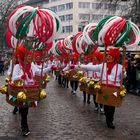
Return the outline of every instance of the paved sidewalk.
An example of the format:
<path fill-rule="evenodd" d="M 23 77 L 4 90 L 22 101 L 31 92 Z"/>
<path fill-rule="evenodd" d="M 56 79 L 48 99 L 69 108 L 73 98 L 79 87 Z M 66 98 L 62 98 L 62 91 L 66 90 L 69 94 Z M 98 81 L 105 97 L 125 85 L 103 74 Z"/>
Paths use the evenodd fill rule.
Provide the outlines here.
<path fill-rule="evenodd" d="M 0 94 L 0 140 L 20 140 L 24 139 L 31 140 L 140 140 L 140 97 L 130 94 L 126 96 L 124 101 L 122 107 L 116 109 L 115 118 L 114 124 L 117 126 L 115 130 L 108 129 L 105 123 L 105 117 L 99 113 L 94 113 L 94 107 L 93 103 L 89 104 L 84 104 L 82 101 L 82 95 L 80 91 L 78 91 L 76 96 L 71 95 L 70 89 L 65 89 L 59 86 L 53 77 L 50 82 L 47 86 L 48 97 L 43 101 L 39 102 L 38 107 L 34 109 L 30 109 L 28 118 L 29 126 L 31 133 L 27 138 L 21 136 L 20 131 L 20 118 L 19 114 L 15 115 L 12 114 L 13 107 L 6 103 L 5 99 L 5 95 Z M 1 86 L 4 82 L 5 77 L 0 76 L 0 84 Z"/>

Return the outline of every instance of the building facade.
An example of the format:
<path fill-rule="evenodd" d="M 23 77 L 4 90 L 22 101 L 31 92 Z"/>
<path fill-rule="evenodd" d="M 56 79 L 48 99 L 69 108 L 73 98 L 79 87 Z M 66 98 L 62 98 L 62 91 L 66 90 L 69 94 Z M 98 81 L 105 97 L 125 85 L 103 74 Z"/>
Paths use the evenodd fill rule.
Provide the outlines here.
<path fill-rule="evenodd" d="M 30 0 L 28 4 L 29 4 L 33 6 L 37 6 L 42 7 L 49 8 L 53 11 L 57 13 L 57 14 L 60 18 L 62 22 L 62 33 L 60 36 L 60 38 L 64 38 L 69 35 L 74 34 L 75 34 L 79 31 L 83 31 L 83 29 L 88 23 L 93 22 L 98 22 L 103 18 L 108 15 L 123 15 L 124 11 L 125 13 L 127 9 L 127 4 L 126 6 L 124 2 L 122 2 L 116 5 L 108 2 L 105 2 L 102 0 L 63 0 Z"/>

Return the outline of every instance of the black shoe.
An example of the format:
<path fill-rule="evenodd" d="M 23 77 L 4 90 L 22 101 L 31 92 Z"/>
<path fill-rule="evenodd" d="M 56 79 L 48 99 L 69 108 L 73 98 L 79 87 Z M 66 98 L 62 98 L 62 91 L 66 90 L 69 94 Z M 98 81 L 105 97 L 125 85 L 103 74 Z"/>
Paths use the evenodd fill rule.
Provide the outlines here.
<path fill-rule="evenodd" d="M 112 122 L 107 122 L 107 124 L 108 128 L 115 129 L 115 127 Z"/>
<path fill-rule="evenodd" d="M 14 107 L 13 114 L 17 114 L 18 110 L 18 108 L 16 107 Z"/>
<path fill-rule="evenodd" d="M 23 128 L 22 131 L 22 136 L 28 136 L 30 133 L 29 129 L 27 128 Z"/>

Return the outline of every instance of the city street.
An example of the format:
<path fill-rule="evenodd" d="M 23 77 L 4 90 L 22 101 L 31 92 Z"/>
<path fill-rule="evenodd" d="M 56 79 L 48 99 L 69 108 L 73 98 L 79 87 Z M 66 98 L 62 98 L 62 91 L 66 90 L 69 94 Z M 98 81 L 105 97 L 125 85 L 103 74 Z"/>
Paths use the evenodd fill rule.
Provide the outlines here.
<path fill-rule="evenodd" d="M 91 103 L 87 104 L 83 103 L 82 97 L 82 93 L 78 90 L 76 96 L 71 95 L 70 85 L 68 89 L 60 87 L 54 77 L 50 79 L 52 80 L 48 84 L 46 89 L 47 89 L 48 94 L 47 98 L 39 102 L 37 108 L 31 108 L 29 112 L 28 118 L 29 128 L 31 132 L 29 136 L 25 138 L 25 137 L 21 136 L 20 127 L 20 116 L 18 112 L 15 116 L 12 112 L 14 107 L 5 102 L 5 95 L 0 94 L 0 140 L 19 140 L 23 139 L 32 140 L 140 140 L 140 97 L 132 94 L 127 94 L 123 103 L 121 107 L 116 109 L 114 123 L 116 127 L 114 130 L 107 128 L 105 121 L 105 116 L 99 113 L 94 112 L 94 106 L 93 101 L 91 96 Z M 5 77 L 0 75 L 0 85 L 3 85 L 5 82 Z"/>

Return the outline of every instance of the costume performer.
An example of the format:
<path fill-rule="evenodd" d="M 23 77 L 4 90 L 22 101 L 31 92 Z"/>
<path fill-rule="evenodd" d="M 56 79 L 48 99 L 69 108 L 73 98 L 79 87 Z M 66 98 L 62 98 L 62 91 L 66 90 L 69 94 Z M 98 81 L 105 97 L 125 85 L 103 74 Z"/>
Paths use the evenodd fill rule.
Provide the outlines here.
<path fill-rule="evenodd" d="M 102 83 L 108 85 L 108 84 L 111 85 L 120 86 L 121 80 L 121 76 L 123 73 L 122 69 L 122 65 L 117 62 L 120 56 L 120 52 L 119 49 L 110 49 L 108 53 L 107 54 L 107 61 L 104 65 L 102 81 Z M 110 128 L 114 129 L 115 127 L 113 123 L 114 118 L 115 108 L 114 106 L 104 105 L 104 109 L 105 113 L 106 121 L 108 128 Z M 85 70 L 90 70 L 98 72 L 100 72 L 101 74 L 102 70 L 103 64 L 97 64 L 99 65 L 95 65 L 89 66 L 90 65 L 84 66 L 86 65 L 80 65 L 79 67 Z"/>
<path fill-rule="evenodd" d="M 87 103 L 90 104 L 90 94 L 87 94 L 86 91 L 86 87 L 85 90 L 83 92 L 83 102 L 86 103 L 86 97 L 87 99 Z M 84 61 L 87 65 L 91 63 L 91 55 L 86 56 L 84 57 Z M 88 78 L 88 77 L 92 77 L 93 73 L 93 71 L 87 71 L 85 76 Z"/>
<path fill-rule="evenodd" d="M 34 79 L 35 74 L 40 75 L 41 75 L 41 69 L 37 68 L 32 62 L 32 54 L 29 50 L 28 52 L 25 47 L 21 46 L 20 45 L 17 49 L 16 56 L 17 54 L 18 60 L 19 63 L 14 66 L 13 71 L 12 77 L 12 81 L 15 82 L 19 80 L 24 80 L 24 84 L 27 86 L 28 84 L 28 86 L 32 86 L 37 84 L 35 80 Z M 22 135 L 25 136 L 29 135 L 30 132 L 29 129 L 27 121 L 27 118 L 29 107 L 23 103 L 23 104 L 24 105 L 19 107 L 21 115 L 21 123 Z M 51 70 L 51 67 L 43 69 L 43 74 L 44 74 L 48 72 Z M 31 104 L 34 106 L 37 104 L 34 102 Z"/>
<path fill-rule="evenodd" d="M 65 73 L 62 71 L 63 74 L 62 83 L 64 87 L 64 88 L 68 88 L 69 82 L 69 72 L 67 70 Z M 63 69 L 69 65 L 69 56 L 65 56 L 64 59 L 64 68 Z"/>
<path fill-rule="evenodd" d="M 69 78 L 70 80 L 70 85 L 72 89 L 71 91 L 72 95 L 76 95 L 76 92 L 78 88 L 78 79 L 74 78 L 76 76 L 77 78 L 77 73 L 76 75 L 77 70 L 76 66 L 77 66 L 79 62 L 78 61 L 79 58 L 78 53 L 77 55 L 76 53 L 72 55 L 72 59 L 69 64 L 70 65 L 68 65 L 62 70 L 64 71 L 71 70 Z"/>
<path fill-rule="evenodd" d="M 16 56 L 12 56 L 14 57 L 13 60 L 10 61 L 10 63 L 9 67 L 7 71 L 7 78 L 9 79 L 11 77 L 12 71 L 12 65 L 14 64 L 18 64 L 18 60 Z M 17 106 L 15 106 L 13 110 L 13 114 L 17 114 L 18 110 L 19 112 L 20 114 L 20 109 L 19 111 Z M 12 62 L 13 61 L 15 62 Z"/>
<path fill-rule="evenodd" d="M 93 55 L 93 59 L 92 64 L 94 65 L 101 64 L 102 63 L 104 58 L 104 54 L 100 52 L 95 52 Z M 104 113 L 103 105 L 102 104 L 98 104 L 96 101 L 96 94 L 93 94 L 93 98 L 95 106 L 95 111 L 101 110 L 100 111 L 100 113 Z M 101 73 L 99 72 L 93 72 L 93 78 L 95 82 L 98 82 L 99 81 L 101 77 Z"/>

